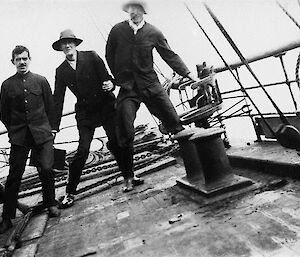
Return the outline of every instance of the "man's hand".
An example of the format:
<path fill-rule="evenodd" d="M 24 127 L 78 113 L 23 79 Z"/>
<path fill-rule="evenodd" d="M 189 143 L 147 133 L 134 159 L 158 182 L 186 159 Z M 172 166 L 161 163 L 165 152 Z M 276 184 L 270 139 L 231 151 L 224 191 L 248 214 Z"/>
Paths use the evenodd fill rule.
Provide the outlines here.
<path fill-rule="evenodd" d="M 104 81 L 102 85 L 103 92 L 104 91 L 111 91 L 114 87 L 113 83 L 109 80 L 108 81 Z"/>
<path fill-rule="evenodd" d="M 186 77 L 194 81 L 194 82 L 198 82 L 199 80 L 200 79 L 195 76 L 190 72 L 191 73 L 188 73 Z"/>

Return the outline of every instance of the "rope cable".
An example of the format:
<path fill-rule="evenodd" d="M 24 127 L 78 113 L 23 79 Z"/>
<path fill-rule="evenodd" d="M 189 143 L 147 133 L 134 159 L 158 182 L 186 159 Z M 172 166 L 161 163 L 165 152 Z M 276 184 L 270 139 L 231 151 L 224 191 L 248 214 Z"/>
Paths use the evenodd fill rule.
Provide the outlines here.
<path fill-rule="evenodd" d="M 297 85 L 300 90 L 299 72 L 300 60 L 300 52 L 299 52 L 296 64 L 295 75 Z M 300 29 L 300 25 L 288 12 L 281 4 L 277 1 L 278 6 L 282 9 L 285 14 L 291 19 L 296 26 Z M 300 5 L 300 0 L 298 0 L 298 4 Z"/>
<path fill-rule="evenodd" d="M 285 14 L 293 21 L 296 26 L 300 29 L 300 25 L 299 24 L 288 12 L 281 4 L 277 1 L 278 6 L 282 9 Z"/>
<path fill-rule="evenodd" d="M 241 87 L 241 91 L 245 93 L 258 113 L 262 118 L 265 122 L 266 125 L 272 134 L 272 135 L 276 137 L 274 130 L 271 127 L 265 120 L 262 113 L 261 113 L 259 109 L 248 93 L 243 86 L 241 82 L 234 73 L 233 71 L 224 58 L 218 49 L 208 35 L 204 29 L 196 18 L 193 13 L 190 9 L 186 3 L 185 4 L 185 5 L 190 14 L 197 24 L 214 49 L 223 62 L 224 64 L 228 69 L 233 77 L 239 85 Z"/>
<path fill-rule="evenodd" d="M 300 52 L 299 52 L 296 64 L 295 75 L 297 85 L 300 90 L 299 72 L 300 60 Z"/>

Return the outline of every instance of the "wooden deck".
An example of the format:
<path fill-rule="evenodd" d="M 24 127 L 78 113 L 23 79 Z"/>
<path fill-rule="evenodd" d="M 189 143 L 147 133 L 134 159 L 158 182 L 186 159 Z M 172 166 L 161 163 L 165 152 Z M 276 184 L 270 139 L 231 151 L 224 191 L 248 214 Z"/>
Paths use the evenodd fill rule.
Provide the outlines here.
<path fill-rule="evenodd" d="M 283 148 L 276 144 L 254 144 L 230 148 L 226 151 L 232 163 L 234 174 L 247 177 L 255 181 L 255 185 L 241 191 L 215 197 L 208 200 L 201 196 L 181 188 L 176 183 L 176 179 L 185 175 L 185 170 L 180 157 L 176 157 L 177 165 L 170 161 L 171 166 L 165 165 L 163 169 L 154 169 L 148 172 L 140 172 L 147 182 L 130 193 L 123 194 L 121 183 L 107 184 L 91 189 L 89 194 L 81 194 L 73 207 L 62 211 L 61 217 L 48 219 L 46 213 L 38 215 L 29 225 L 22 236 L 23 243 L 21 248 L 15 251 L 13 256 L 36 256 L 40 257 L 61 256 L 69 257 L 90 256 L 205 256 L 247 256 L 268 257 L 279 256 L 286 257 L 300 256 L 300 243 L 299 239 L 300 231 L 300 181 L 296 179 L 300 158 L 296 152 Z M 42 200 L 39 194 L 31 197 L 31 202 Z M 65 187 L 61 187 L 56 190 L 58 196 L 63 194 Z M 95 182 L 100 178 L 94 178 Z M 30 200 L 25 197 L 24 201 Z"/>

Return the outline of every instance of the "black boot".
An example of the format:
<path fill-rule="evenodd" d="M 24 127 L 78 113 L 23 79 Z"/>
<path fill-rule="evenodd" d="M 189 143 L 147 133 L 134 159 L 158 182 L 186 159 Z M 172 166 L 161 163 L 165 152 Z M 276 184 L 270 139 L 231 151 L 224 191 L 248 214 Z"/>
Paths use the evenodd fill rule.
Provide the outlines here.
<path fill-rule="evenodd" d="M 61 215 L 61 211 L 59 210 L 57 206 L 50 206 L 48 209 L 49 218 L 50 217 L 59 217 Z"/>

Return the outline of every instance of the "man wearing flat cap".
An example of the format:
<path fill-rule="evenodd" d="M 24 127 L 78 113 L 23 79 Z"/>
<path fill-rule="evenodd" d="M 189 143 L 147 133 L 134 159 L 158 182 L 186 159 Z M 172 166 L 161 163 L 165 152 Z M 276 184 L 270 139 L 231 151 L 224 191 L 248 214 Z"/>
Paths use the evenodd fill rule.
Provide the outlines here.
<path fill-rule="evenodd" d="M 65 55 L 65 59 L 60 66 L 56 69 L 54 94 L 55 112 L 54 128 L 58 131 L 61 120 L 66 87 L 76 96 L 77 100 L 75 107 L 77 126 L 79 133 L 79 143 L 77 151 L 69 166 L 69 172 L 68 183 L 66 187 L 66 194 L 60 200 L 62 209 L 72 206 L 74 202 L 77 187 L 87 158 L 89 153 L 90 146 L 96 127 L 102 126 L 105 131 L 108 138 L 108 147 L 111 151 L 119 164 L 119 157 L 118 146 L 116 142 L 114 117 L 115 109 L 115 97 L 112 91 L 115 88 L 112 82 L 112 78 L 108 72 L 102 59 L 93 51 L 77 51 L 76 47 L 82 42 L 82 39 L 77 38 L 71 30 L 69 29 L 62 31 L 59 39 L 52 44 L 53 49 L 57 51 L 62 51 Z"/>
<path fill-rule="evenodd" d="M 120 86 L 120 90 L 117 99 L 117 131 L 122 154 L 124 159 L 128 160 L 127 170 L 123 170 L 123 174 L 128 191 L 132 190 L 134 185 L 133 160 L 134 121 L 141 102 L 145 104 L 151 113 L 161 120 L 164 126 L 168 132 L 174 134 L 184 129 L 176 112 L 174 107 L 162 86 L 153 67 L 153 49 L 155 48 L 162 58 L 175 72 L 184 77 L 187 77 L 193 80 L 199 80 L 192 76 L 189 70 L 178 55 L 172 51 L 161 31 L 144 20 L 144 16 L 147 12 L 146 4 L 141 1 L 131 1 L 123 5 L 123 10 L 129 14 L 129 19 L 115 25 L 111 30 L 108 37 L 106 48 L 106 60 L 115 79 L 115 84 Z"/>

